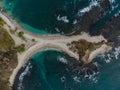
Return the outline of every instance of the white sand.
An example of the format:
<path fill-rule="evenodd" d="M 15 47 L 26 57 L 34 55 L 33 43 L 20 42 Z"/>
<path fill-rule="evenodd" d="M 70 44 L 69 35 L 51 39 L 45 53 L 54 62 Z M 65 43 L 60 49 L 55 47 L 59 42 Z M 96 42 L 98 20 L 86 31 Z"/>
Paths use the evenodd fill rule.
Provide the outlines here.
<path fill-rule="evenodd" d="M 80 57 L 74 53 L 67 48 L 63 46 L 60 44 L 52 42 L 48 42 L 50 43 L 45 43 L 39 44 L 41 43 L 34 45 L 34 46 L 30 48 L 21 55 L 20 54 L 18 58 L 19 58 L 18 66 L 17 64 L 17 66 L 14 70 L 10 78 L 10 80 L 9 80 L 11 85 L 13 85 L 15 77 L 20 68 L 25 64 L 34 53 L 40 51 L 41 50 L 48 49 L 52 49 L 66 52 L 71 56 L 76 58 L 77 59 Z"/>
<path fill-rule="evenodd" d="M 113 48 L 112 47 L 105 44 L 104 43 L 101 47 L 91 52 L 89 56 L 88 60 L 87 60 L 83 62 L 89 63 L 99 54 L 101 54 L 109 51 Z"/>
<path fill-rule="evenodd" d="M 5 16 L 1 13 L 0 12 L 0 16 L 7 24 L 7 25 L 11 27 L 12 28 L 9 28 L 5 26 L 5 27 L 11 36 L 14 40 L 16 44 L 16 45 L 20 45 L 22 43 L 26 44 L 26 51 L 20 54 L 19 52 L 18 55 L 18 64 L 16 68 L 14 70 L 11 76 L 10 77 L 9 82 L 10 80 L 10 85 L 12 86 L 14 82 L 15 77 L 17 74 L 19 70 L 27 61 L 33 54 L 41 50 L 47 49 L 51 48 L 63 51 L 67 53 L 69 55 L 77 59 L 78 61 L 79 57 L 78 54 L 74 53 L 70 50 L 68 49 L 67 44 L 68 43 L 82 39 L 83 39 L 89 42 L 96 43 L 100 42 L 104 40 L 106 43 L 107 41 L 102 35 L 98 36 L 92 36 L 92 37 L 86 33 L 84 32 L 81 33 L 81 35 L 68 36 L 58 35 L 38 35 L 32 34 L 24 29 L 24 28 L 21 27 L 14 22 L 12 22 Z M 91 62 L 93 58 L 95 58 L 97 54 L 103 53 L 109 50 L 109 47 L 106 45 L 104 45 L 102 46 L 91 53 L 88 60 L 84 62 L 87 62 L 85 63 Z M 25 32 L 24 37 L 26 38 L 26 42 L 23 40 L 22 40 L 17 36 L 13 34 L 11 34 L 9 30 L 12 29 L 14 30 L 16 27 L 17 26 L 18 28 L 19 26 L 18 31 L 23 31 Z M 30 41 L 32 39 L 34 38 L 37 41 L 34 43 Z"/>
<path fill-rule="evenodd" d="M 6 23 L 8 25 L 12 28 L 11 29 L 15 30 L 15 27 L 7 17 L 0 12 L 0 16 Z"/>

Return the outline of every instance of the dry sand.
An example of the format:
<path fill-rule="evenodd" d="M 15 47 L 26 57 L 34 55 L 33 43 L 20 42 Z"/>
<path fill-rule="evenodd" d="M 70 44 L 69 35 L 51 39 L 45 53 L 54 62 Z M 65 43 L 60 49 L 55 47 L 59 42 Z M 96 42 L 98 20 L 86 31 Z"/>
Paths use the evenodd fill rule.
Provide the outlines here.
<path fill-rule="evenodd" d="M 18 55 L 18 64 L 16 68 L 14 70 L 11 76 L 10 77 L 9 82 L 10 80 L 10 85 L 12 86 L 14 82 L 14 80 L 17 74 L 20 69 L 27 61 L 33 54 L 41 50 L 48 49 L 54 49 L 66 52 L 66 53 L 72 57 L 76 58 L 78 61 L 79 57 L 78 54 L 74 53 L 70 50 L 68 49 L 67 44 L 68 43 L 73 41 L 77 41 L 78 40 L 83 39 L 89 42 L 96 43 L 103 41 L 107 42 L 107 41 L 102 35 L 98 36 L 92 36 L 92 37 L 88 34 L 84 32 L 81 33 L 81 35 L 66 36 L 60 35 L 36 35 L 31 33 L 27 31 L 23 28 L 21 27 L 13 21 L 11 22 L 10 18 L 9 18 L 3 14 L 1 13 L 0 12 L 0 17 L 4 20 L 9 27 L 5 26 L 5 27 L 11 36 L 14 40 L 17 45 L 23 43 L 27 45 L 25 46 L 29 46 L 26 49 L 26 51 L 20 54 L 19 52 Z M 84 61 L 87 63 L 91 62 L 97 55 L 105 52 L 110 50 L 112 48 L 106 45 L 102 45 L 101 47 L 97 49 L 92 52 L 91 53 L 88 60 Z M 13 34 L 11 34 L 9 30 L 11 30 L 9 29 L 15 30 L 17 26 L 18 30 L 19 31 L 23 31 L 25 32 L 24 37 L 26 38 L 26 42 L 23 40 L 22 40 L 17 36 Z M 33 44 L 34 43 L 29 41 L 33 39 L 33 38 L 37 41 Z M 31 46 L 28 45 L 31 44 Z"/>

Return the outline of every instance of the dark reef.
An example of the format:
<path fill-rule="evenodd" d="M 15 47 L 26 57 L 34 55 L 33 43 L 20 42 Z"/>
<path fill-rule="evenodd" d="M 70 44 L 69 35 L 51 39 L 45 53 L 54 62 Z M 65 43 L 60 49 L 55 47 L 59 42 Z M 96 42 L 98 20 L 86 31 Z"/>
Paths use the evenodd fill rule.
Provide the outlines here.
<path fill-rule="evenodd" d="M 118 17 L 114 17 L 103 26 L 105 27 L 98 31 L 102 34 L 102 35 L 110 41 L 116 42 L 114 43 L 118 45 L 120 43 L 119 39 L 120 31 L 120 15 L 116 16 Z"/>
<path fill-rule="evenodd" d="M 77 34 L 81 32 L 82 31 L 90 32 L 88 31 L 90 27 L 90 26 L 98 20 L 100 13 L 101 15 L 100 8 L 101 7 L 95 6 L 93 7 L 92 8 L 89 12 L 86 12 L 78 21 L 74 26 L 74 30 L 77 31 L 75 33 Z"/>
<path fill-rule="evenodd" d="M 71 57 L 66 57 L 68 58 L 68 62 L 69 63 L 65 64 L 66 71 L 72 76 L 70 77 L 79 76 L 79 75 L 85 77 L 87 74 L 88 78 L 90 74 L 91 75 L 97 72 L 98 70 L 97 66 L 92 62 L 88 64 L 84 64 L 84 66 L 82 61 L 78 61 Z M 67 55 L 66 54 L 66 56 L 67 56 Z"/>
<path fill-rule="evenodd" d="M 103 18 L 105 13 L 109 10 L 112 9 L 111 6 L 110 2 L 108 1 L 110 0 L 98 0 L 99 5 L 95 6 L 93 6 L 91 10 L 88 12 L 87 12 L 80 17 L 79 16 L 78 21 L 73 27 L 73 31 L 76 31 L 72 34 L 77 34 L 81 32 L 81 31 L 85 31 L 89 33 L 95 35 L 99 33 L 95 32 L 98 30 L 95 31 L 95 28 L 93 27 L 96 27 L 96 23 L 100 21 L 99 20 Z M 99 30 L 98 26 L 97 29 Z"/>
<path fill-rule="evenodd" d="M 112 9 L 112 7 L 109 0 L 97 0 L 99 4 L 99 6 L 93 6 L 91 10 L 88 12 L 87 12 L 79 18 L 77 23 L 75 24 L 73 29 L 75 32 L 71 34 L 77 35 L 75 34 L 78 34 L 83 31 L 87 32 L 91 35 L 98 35 L 102 34 L 106 39 L 108 39 L 109 42 L 114 42 L 115 45 L 119 45 L 120 41 L 118 36 L 120 35 L 120 14 L 119 14 L 116 16 L 114 16 L 105 21 L 103 19 L 105 18 L 105 14 L 107 14 L 106 12 Z"/>
<path fill-rule="evenodd" d="M 75 34 L 80 34 L 80 32 L 84 31 L 89 33 L 89 34 L 93 36 L 96 35 L 101 35 L 101 34 L 109 41 L 107 42 L 112 42 L 113 47 L 116 46 L 120 45 L 120 36 L 119 38 L 120 32 L 120 14 L 119 14 L 116 16 L 114 16 L 110 18 L 104 22 L 104 21 L 101 23 L 100 21 L 100 19 L 104 19 L 104 14 L 105 16 L 106 12 L 112 9 L 111 5 L 109 1 L 110 0 L 98 0 L 100 5 L 98 6 L 93 6 L 91 10 L 88 12 L 87 12 L 84 14 L 79 18 L 77 23 L 75 24 L 73 29 L 75 32 L 71 34 L 77 35 Z M 98 71 L 98 67 L 94 64 L 93 63 L 94 61 L 88 64 L 84 65 L 83 66 L 83 62 L 79 61 L 79 62 L 74 60 L 74 59 L 70 60 L 69 59 L 69 63 L 66 65 L 66 69 L 72 76 L 81 75 L 83 76 L 88 75 L 88 77 L 93 74 L 97 72 Z M 101 24 L 100 25 L 95 24 L 100 22 Z"/>
<path fill-rule="evenodd" d="M 85 13 L 79 20 L 78 18 L 78 22 L 75 24 L 73 29 L 75 30 L 74 35 L 78 34 L 82 31 L 88 32 L 89 34 L 95 36 L 93 35 L 98 35 L 102 34 L 108 41 L 108 42 L 112 42 L 112 45 L 116 46 L 120 45 L 120 36 L 119 38 L 120 32 L 120 14 L 119 14 L 116 16 L 114 16 L 109 19 L 105 22 L 102 23 L 101 26 L 100 26 L 95 24 L 98 23 L 101 18 L 104 18 L 104 14 L 106 14 L 106 11 L 113 9 L 112 8 L 110 3 L 109 0 L 98 0 L 100 5 L 101 6 L 93 6 L 91 10 L 90 11 Z M 85 76 L 85 74 L 89 74 L 88 75 L 92 74 L 98 70 L 97 66 L 92 63 L 86 64 L 88 65 L 83 65 L 82 62 L 79 62 L 79 64 L 76 60 L 76 63 L 72 61 L 67 65 L 67 70 L 74 74 L 79 74 Z"/>

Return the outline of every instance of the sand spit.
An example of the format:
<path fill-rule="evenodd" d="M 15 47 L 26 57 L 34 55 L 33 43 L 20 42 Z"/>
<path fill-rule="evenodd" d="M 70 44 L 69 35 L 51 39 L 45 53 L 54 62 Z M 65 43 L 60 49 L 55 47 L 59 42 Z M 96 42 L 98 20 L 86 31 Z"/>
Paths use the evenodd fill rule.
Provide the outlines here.
<path fill-rule="evenodd" d="M 90 63 L 97 55 L 102 54 L 111 50 L 112 48 L 112 47 L 105 44 L 104 44 L 99 48 L 98 48 L 90 53 L 90 54 L 87 60 L 83 61 L 86 63 Z"/>
<path fill-rule="evenodd" d="M 21 53 L 18 53 L 18 64 L 17 66 L 13 71 L 12 75 L 11 75 L 9 80 L 10 82 L 11 87 L 14 83 L 14 80 L 17 74 L 20 69 L 29 59 L 33 54 L 41 50 L 48 49 L 53 49 L 65 52 L 66 53 L 72 57 L 76 58 L 77 60 L 79 59 L 79 55 L 78 54 L 71 51 L 67 45 L 67 43 L 71 43 L 70 42 L 79 40 L 83 39 L 89 42 L 95 43 L 102 42 L 102 41 L 107 42 L 107 41 L 102 35 L 98 36 L 91 36 L 88 34 L 84 32 L 80 33 L 82 34 L 80 35 L 67 36 L 54 34 L 52 35 L 39 35 L 33 34 L 27 31 L 19 25 L 9 17 L 5 15 L 3 14 L 5 13 L 0 13 L 0 17 L 5 21 L 8 26 L 5 26 L 5 27 L 11 36 L 14 40 L 16 45 L 18 45 L 24 43 L 26 45 L 26 49 L 25 52 Z M 91 52 L 89 56 L 89 59 L 83 62 L 87 63 L 91 62 L 97 55 L 105 52 L 110 50 L 112 48 L 110 47 L 105 44 L 106 45 L 103 45 L 99 48 Z M 10 29 L 15 30 L 17 28 L 19 29 L 16 31 L 22 31 L 24 32 L 24 36 L 26 40 L 27 41 L 25 41 L 21 39 L 16 35 L 15 34 L 11 34 Z M 34 38 L 36 41 L 34 43 L 30 41 Z"/>

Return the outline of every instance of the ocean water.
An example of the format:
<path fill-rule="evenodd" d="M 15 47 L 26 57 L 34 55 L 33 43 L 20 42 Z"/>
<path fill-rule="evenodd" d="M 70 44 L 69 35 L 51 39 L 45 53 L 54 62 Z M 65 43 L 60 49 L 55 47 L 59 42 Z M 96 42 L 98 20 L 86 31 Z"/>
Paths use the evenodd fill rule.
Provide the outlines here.
<path fill-rule="evenodd" d="M 78 22 L 77 21 L 84 13 L 89 11 L 90 10 L 92 6 L 94 6 L 98 5 L 98 4 L 97 0 L 33 0 L 3 0 L 5 8 L 6 8 L 8 12 L 12 14 L 12 15 L 23 27 L 27 28 L 27 30 L 41 34 L 52 33 L 54 33 L 65 34 L 74 32 L 73 29 L 74 24 Z M 110 20 L 113 16 L 118 14 L 120 9 L 120 1 L 118 0 L 109 0 L 111 1 L 112 9 L 111 9 L 108 11 L 107 9 L 103 17 L 99 19 L 95 24 L 90 27 L 91 31 L 96 30 L 99 28 L 101 28 L 106 21 Z"/>
<path fill-rule="evenodd" d="M 62 33 L 60 34 L 66 33 L 70 33 L 72 29 L 72 23 L 75 21 L 73 21 L 76 17 L 75 13 L 76 14 L 79 8 L 80 9 L 81 9 L 86 6 L 89 5 L 89 0 L 85 0 L 81 1 L 77 0 L 35 0 L 33 3 L 33 0 L 5 0 L 4 3 L 6 9 L 15 17 L 16 17 L 19 22 L 21 22 L 21 25 L 28 29 L 29 30 L 33 32 L 37 32 L 40 31 L 46 33 Z"/>
<path fill-rule="evenodd" d="M 66 69 L 66 63 L 72 58 L 63 53 L 58 51 L 51 50 L 47 50 L 41 51 L 33 55 L 29 61 L 28 61 L 24 67 L 22 67 L 17 76 L 13 87 L 13 90 L 120 90 L 120 84 L 119 86 L 120 80 L 120 47 L 117 47 L 112 51 L 108 53 L 97 56 L 97 58 L 92 63 L 98 66 L 98 72 L 91 75 L 86 78 L 86 75 L 85 77 L 76 75 L 77 76 L 72 77 L 72 76 Z M 63 84 L 62 79 L 63 77 L 65 81 Z"/>
<path fill-rule="evenodd" d="M 66 67 L 66 63 L 70 60 L 71 60 L 71 57 L 67 55 L 62 52 L 50 50 L 41 51 L 33 55 L 29 61 L 23 66 L 16 77 L 15 82 L 13 88 L 13 90 L 120 90 L 120 85 L 119 87 L 120 79 L 120 47 L 117 47 L 112 51 L 108 53 L 100 55 L 95 59 L 92 63 L 98 66 L 98 72 L 93 74 L 94 75 L 86 76 L 82 76 L 77 74 L 73 76 L 73 74 L 67 71 Z M 4 2 L 4 6 L 11 15 L 24 27 L 28 30 L 32 32 L 41 34 L 52 33 L 57 33 L 61 34 L 74 32 L 72 31 L 73 26 L 77 21 L 77 19 L 81 17 L 84 13 L 89 11 L 91 6 L 93 6 L 97 5 L 97 1 L 95 0 L 3 0 Z M 109 20 L 112 18 L 110 17 L 117 16 L 120 12 L 120 0 L 110 0 L 112 7 L 112 9 L 106 11 L 105 15 L 101 18 L 91 27 L 90 26 L 91 31 L 97 31 L 98 28 L 102 28 L 103 24 Z M 66 80 L 63 83 L 62 79 Z"/>

